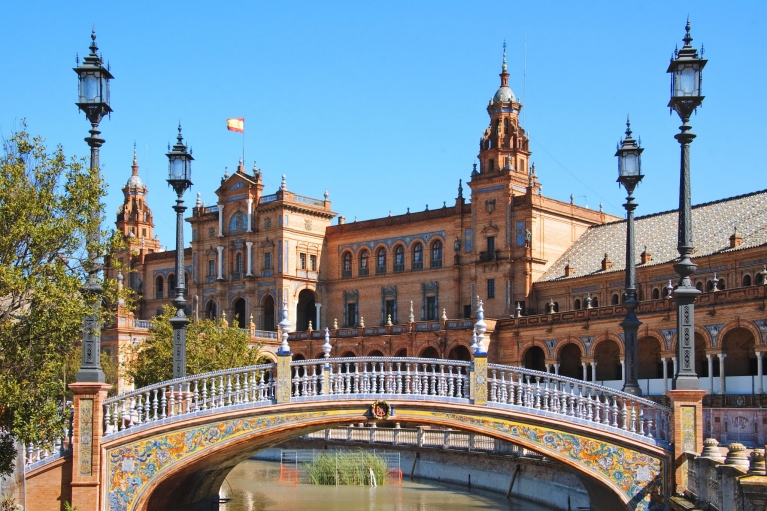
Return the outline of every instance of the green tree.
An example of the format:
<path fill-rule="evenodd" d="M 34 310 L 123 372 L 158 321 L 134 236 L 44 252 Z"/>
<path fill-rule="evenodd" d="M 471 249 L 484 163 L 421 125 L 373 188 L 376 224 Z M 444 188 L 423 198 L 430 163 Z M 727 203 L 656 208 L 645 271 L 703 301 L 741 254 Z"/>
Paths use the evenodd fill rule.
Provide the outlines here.
<path fill-rule="evenodd" d="M 29 136 L 23 121 L 21 129 L 3 142 L 3 152 L 0 156 L 0 375 L 0 476 L 12 471 L 15 450 L 8 438 L 15 437 L 22 442 L 51 442 L 62 435 L 68 417 L 62 411 L 61 401 L 65 394 L 64 366 L 80 338 L 82 321 L 89 301 L 80 293 L 86 277 L 85 233 L 91 224 L 90 213 L 93 208 L 100 208 L 100 200 L 105 192 L 97 174 L 75 159 L 68 160 L 60 145 L 50 154 L 41 138 Z M 106 296 L 116 300 L 116 284 L 106 284 Z M 104 309 L 104 319 L 108 320 L 110 307 Z M 105 247 L 94 247 L 102 252 Z"/>
<path fill-rule="evenodd" d="M 258 364 L 261 358 L 258 347 L 251 347 L 249 343 L 249 334 L 240 329 L 217 325 L 213 320 L 204 319 L 189 323 L 187 330 L 187 375 L 194 375 L 222 369 L 233 368 Z M 136 347 L 128 357 L 124 369 L 125 373 L 133 382 L 137 388 L 172 379 L 172 327 L 170 321 L 177 310 L 172 306 L 166 304 L 162 313 L 154 318 L 150 330 L 150 337 Z"/>

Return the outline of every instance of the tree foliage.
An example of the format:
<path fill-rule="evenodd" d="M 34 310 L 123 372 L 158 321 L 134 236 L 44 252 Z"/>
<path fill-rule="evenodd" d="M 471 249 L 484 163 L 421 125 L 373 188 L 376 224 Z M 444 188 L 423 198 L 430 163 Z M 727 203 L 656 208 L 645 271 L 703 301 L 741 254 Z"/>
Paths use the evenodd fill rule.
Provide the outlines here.
<path fill-rule="evenodd" d="M 223 369 L 239 367 L 257 364 L 260 359 L 259 350 L 249 346 L 249 334 L 238 328 L 231 328 L 225 325 L 220 326 L 212 320 L 204 319 L 189 323 L 187 330 L 187 376 Z M 154 318 L 150 331 L 150 338 L 135 347 L 125 363 L 124 371 L 137 388 L 172 379 L 172 353 L 173 331 L 170 321 L 177 309 L 170 305 L 166 305 L 162 313 Z"/>
<path fill-rule="evenodd" d="M 62 436 L 68 418 L 62 412 L 61 401 L 65 396 L 64 366 L 80 338 L 83 318 L 89 302 L 81 291 L 86 275 L 85 233 L 93 223 L 90 215 L 93 210 L 100 212 L 100 199 L 105 193 L 98 174 L 75 159 L 68 160 L 60 146 L 49 153 L 42 138 L 29 136 L 22 121 L 21 129 L 3 142 L 3 152 L 0 158 L 0 375 L 0 437 L 14 436 L 22 442 L 50 442 Z M 0 475 L 7 473 L 15 455 L 12 444 L 0 441 Z M 107 295 L 114 297 L 115 285 L 107 285 Z M 107 320 L 108 309 L 103 308 Z"/>

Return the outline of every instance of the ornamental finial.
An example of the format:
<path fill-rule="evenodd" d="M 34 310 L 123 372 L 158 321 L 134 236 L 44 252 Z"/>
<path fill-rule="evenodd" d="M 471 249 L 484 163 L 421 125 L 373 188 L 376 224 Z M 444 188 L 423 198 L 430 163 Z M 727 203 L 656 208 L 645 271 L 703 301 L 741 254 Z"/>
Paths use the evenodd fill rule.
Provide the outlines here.
<path fill-rule="evenodd" d="M 626 137 L 627 139 L 631 137 L 632 132 L 630 128 L 630 119 L 628 114 L 627 113 L 627 117 L 626 126 L 627 126 L 626 131 Z"/>
<path fill-rule="evenodd" d="M 92 40 L 91 44 L 89 47 L 90 50 L 92 55 L 96 55 L 98 48 L 96 41 L 95 25 L 93 25 L 92 28 L 91 38 Z"/>
<path fill-rule="evenodd" d="M 683 39 L 684 42 L 686 47 L 691 47 L 690 43 L 691 43 L 693 39 L 690 34 L 691 27 L 689 15 L 688 14 L 686 26 L 685 27 L 686 33 L 684 38 Z"/>
<path fill-rule="evenodd" d="M 506 51 L 506 43 L 504 39 L 503 46 L 503 59 L 502 70 L 505 74 L 507 72 L 507 68 Z"/>

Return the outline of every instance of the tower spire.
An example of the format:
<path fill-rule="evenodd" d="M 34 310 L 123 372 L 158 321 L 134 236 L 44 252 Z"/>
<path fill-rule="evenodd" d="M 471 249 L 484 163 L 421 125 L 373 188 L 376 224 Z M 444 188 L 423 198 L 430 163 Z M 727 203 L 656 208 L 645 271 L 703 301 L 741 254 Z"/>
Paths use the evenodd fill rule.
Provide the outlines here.
<path fill-rule="evenodd" d="M 501 87 L 508 87 L 508 82 L 509 74 L 507 70 L 506 49 L 506 43 L 504 39 L 503 48 L 503 53 L 502 72 L 499 76 L 501 77 Z"/>
<path fill-rule="evenodd" d="M 137 154 L 136 149 L 136 143 L 134 142 L 133 156 L 132 171 L 132 175 L 134 176 L 138 176 Z"/>
<path fill-rule="evenodd" d="M 503 46 L 503 57 L 502 72 L 505 73 L 507 72 L 506 50 L 506 43 L 504 39 Z"/>

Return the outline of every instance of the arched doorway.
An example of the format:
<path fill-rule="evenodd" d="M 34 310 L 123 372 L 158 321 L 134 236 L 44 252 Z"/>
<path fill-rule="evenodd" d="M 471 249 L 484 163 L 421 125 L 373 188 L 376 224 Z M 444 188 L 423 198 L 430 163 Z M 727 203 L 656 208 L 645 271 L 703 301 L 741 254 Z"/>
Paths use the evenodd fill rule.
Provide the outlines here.
<path fill-rule="evenodd" d="M 736 328 L 726 333 L 722 341 L 722 346 L 723 352 L 726 356 L 724 362 L 725 368 L 725 376 L 745 376 L 756 375 L 757 371 L 755 349 L 755 344 L 753 334 L 748 330 L 744 328 Z"/>
<path fill-rule="evenodd" d="M 613 340 L 609 339 L 601 342 L 597 345 L 594 353 L 596 365 L 596 380 L 600 381 L 621 380 L 620 351 L 618 344 Z"/>
<path fill-rule="evenodd" d="M 431 358 L 436 359 L 440 358 L 437 349 L 431 346 L 430 346 L 423 350 L 419 356 L 421 358 Z"/>
<path fill-rule="evenodd" d="M 301 354 L 295 354 L 292 356 L 292 360 L 295 361 L 300 361 L 305 360 L 305 357 Z"/>
<path fill-rule="evenodd" d="M 562 348 L 559 354 L 559 360 L 560 366 L 559 371 L 559 375 L 578 379 L 582 379 L 581 350 L 575 343 L 569 343 Z"/>
<path fill-rule="evenodd" d="M 469 351 L 466 347 L 462 345 L 458 345 L 451 349 L 449 353 L 448 358 L 450 360 L 471 361 L 471 355 Z"/>
<path fill-rule="evenodd" d="M 383 357 L 384 355 L 381 351 L 376 349 L 369 352 L 367 356 L 372 357 Z"/>
<path fill-rule="evenodd" d="M 697 375 L 701 376 L 703 375 L 708 376 L 708 361 L 706 355 L 706 344 L 705 340 L 701 334 L 696 333 L 694 337 L 695 339 L 695 370 Z M 714 366 L 715 371 L 714 376 L 718 376 L 719 366 L 716 362 Z"/>
<path fill-rule="evenodd" d="M 235 320 L 239 328 L 244 329 L 246 324 L 246 317 L 245 319 L 246 311 L 246 301 L 242 298 L 240 298 L 235 301 L 233 305 L 234 313 Z"/>
<path fill-rule="evenodd" d="M 407 349 L 405 348 L 401 348 L 395 353 L 395 357 L 407 357 Z"/>
<path fill-rule="evenodd" d="M 313 322 L 313 326 L 316 330 L 317 325 L 314 325 L 316 313 L 315 296 L 311 290 L 305 289 L 299 293 L 298 299 L 297 312 L 296 331 L 303 331 L 308 330 L 309 322 Z"/>
<path fill-rule="evenodd" d="M 276 331 L 275 324 L 275 303 L 274 298 L 270 295 L 266 295 L 262 301 L 263 313 L 263 319 L 262 326 L 263 330 L 268 331 Z"/>
<path fill-rule="evenodd" d="M 652 337 L 643 337 L 638 340 L 638 379 L 651 379 L 662 378 L 663 372 L 663 368 L 661 358 L 661 346 L 659 341 Z"/>
<path fill-rule="evenodd" d="M 545 355 L 543 350 L 538 346 L 532 346 L 525 351 L 523 359 L 523 364 L 526 369 L 541 371 L 546 371 L 545 362 Z"/>
<path fill-rule="evenodd" d="M 341 358 L 352 358 L 356 357 L 356 355 L 355 353 L 351 351 L 348 351 L 344 353 Z"/>
<path fill-rule="evenodd" d="M 216 304 L 214 300 L 210 300 L 207 304 L 205 308 L 205 316 L 204 314 L 205 319 L 213 320 L 215 321 L 217 317 Z"/>

